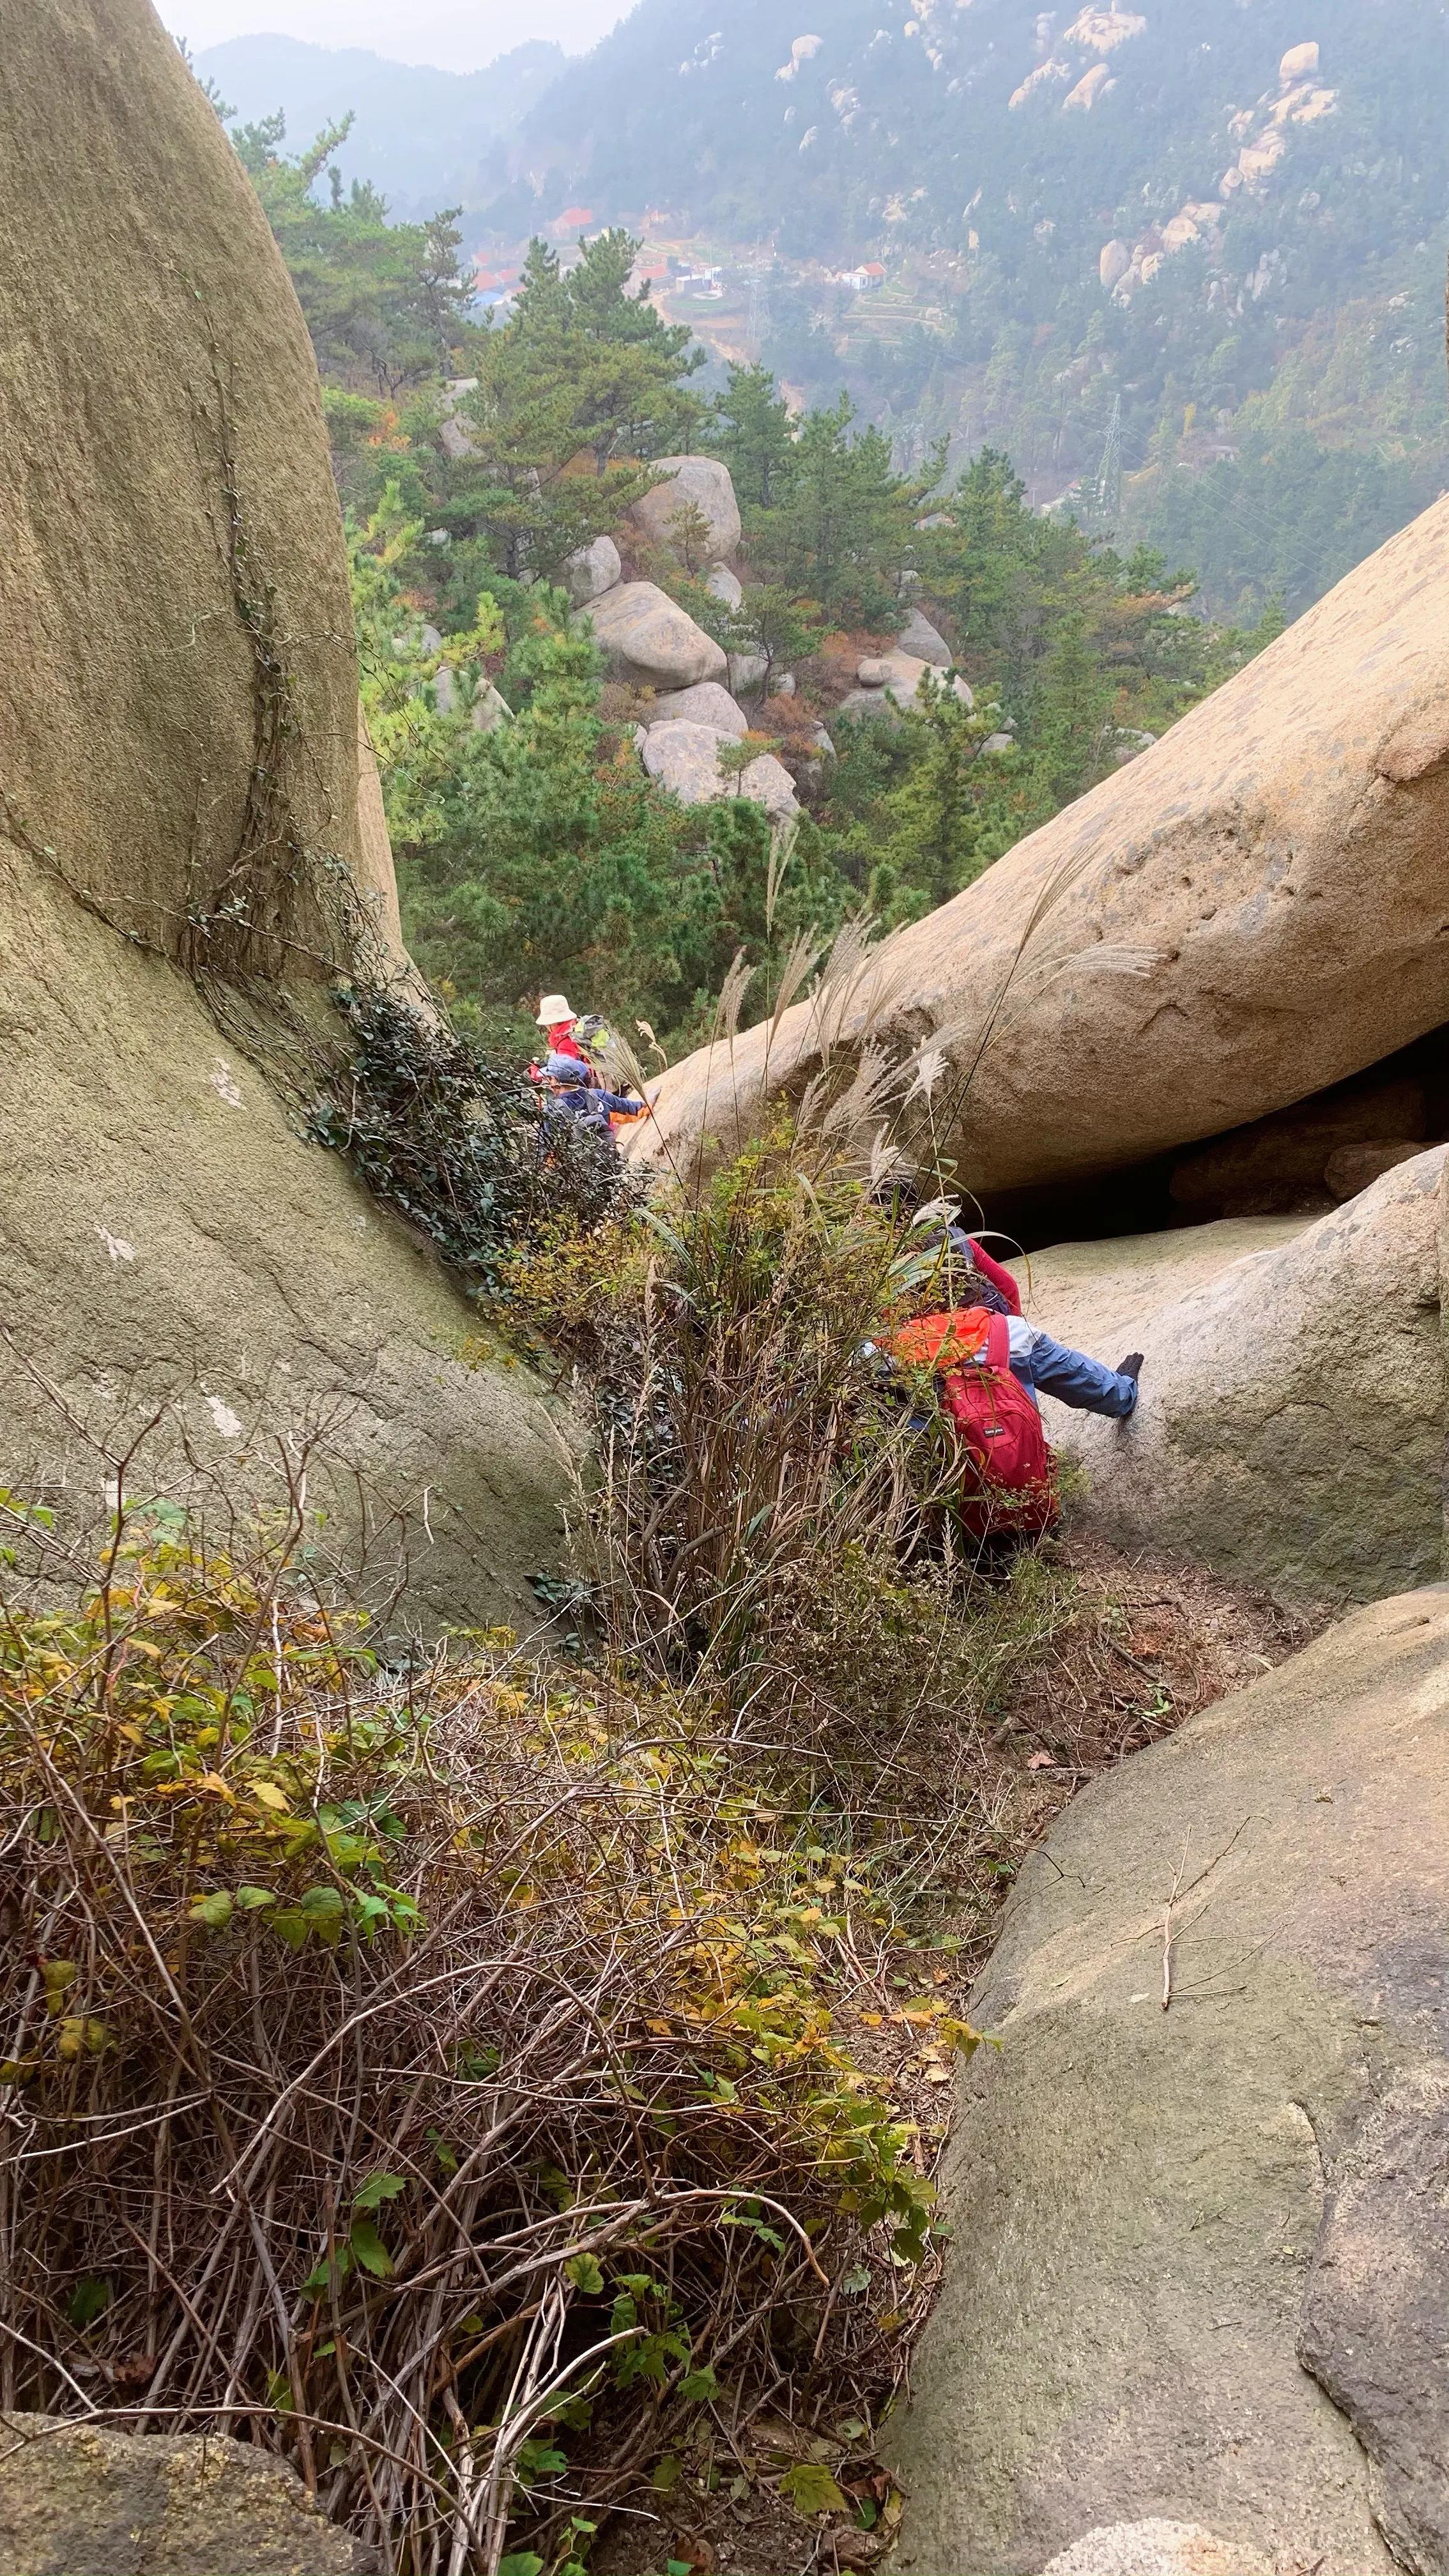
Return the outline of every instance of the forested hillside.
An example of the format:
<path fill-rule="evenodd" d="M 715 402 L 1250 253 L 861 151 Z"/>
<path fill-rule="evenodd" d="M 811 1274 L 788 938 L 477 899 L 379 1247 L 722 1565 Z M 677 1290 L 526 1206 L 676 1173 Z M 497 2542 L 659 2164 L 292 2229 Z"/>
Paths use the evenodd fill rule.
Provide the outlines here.
<path fill-rule="evenodd" d="M 528 101 L 521 55 L 463 82 L 338 55 L 309 62 L 309 114 L 317 126 L 359 108 L 372 158 L 344 161 L 414 212 L 460 202 L 462 242 L 500 277 L 515 274 L 533 232 L 623 221 L 637 230 L 664 309 L 697 330 L 715 362 L 761 360 L 811 405 L 849 396 L 912 467 L 944 436 L 954 464 L 987 444 L 1010 452 L 1035 506 L 1058 501 L 1085 521 L 1193 561 L 1214 614 L 1252 622 L 1274 595 L 1294 615 L 1440 490 L 1449 473 L 1439 314 L 1449 170 L 1444 0 L 1256 0 L 1205 16 L 1189 2 L 1041 13 L 1024 0 L 831 1 L 798 22 L 746 0 L 716 26 L 712 0 L 643 0 L 612 36 Z M 416 84 L 432 81 L 433 192 L 420 185 Z M 235 47 L 206 58 L 227 97 Z"/>
<path fill-rule="evenodd" d="M 988 449 L 953 474 L 941 452 L 902 473 L 885 438 L 840 403 L 792 419 L 768 370 L 735 368 L 713 402 L 700 389 L 700 351 L 630 284 L 639 244 L 622 230 L 604 233 L 572 265 L 536 242 L 509 322 L 473 323 L 453 225 L 392 225 L 366 186 L 323 194 L 331 139 L 290 156 L 273 120 L 234 133 L 297 286 L 322 371 L 338 476 L 350 522 L 365 686 L 414 953 L 473 1025 L 501 1031 L 542 984 L 577 983 L 597 1006 L 647 1021 L 670 1049 L 697 1036 L 737 952 L 753 975 L 748 1009 L 764 1006 L 795 935 L 830 933 L 852 912 L 890 926 L 934 906 L 1167 725 L 1276 629 L 1276 611 L 1252 634 L 1211 627 L 1190 613 L 1193 578 L 1144 548 L 1126 555 L 1030 508 L 1007 456 Z M 778 752 L 803 799 L 786 844 L 750 796 L 680 804 L 640 766 L 634 730 L 650 706 L 605 669 L 564 588 L 571 556 L 605 534 L 756 678 L 743 758 Z M 734 603 L 706 585 L 686 513 L 652 544 L 629 519 L 661 456 L 700 447 L 729 463 L 743 519 L 742 590 Z M 859 659 L 892 643 L 916 596 L 939 621 L 966 693 L 934 687 L 892 721 L 856 720 L 847 703 Z"/>
<path fill-rule="evenodd" d="M 892 6 L 841 0 L 796 23 L 751 0 L 716 25 L 711 0 L 644 0 L 612 37 L 558 80 L 526 125 L 521 162 L 552 165 L 543 210 L 582 199 L 602 218 L 662 207 L 680 233 L 769 246 L 776 258 L 762 353 L 815 400 L 847 387 L 906 438 L 1007 443 L 1039 499 L 1097 473 L 1116 416 L 1128 484 L 1114 520 L 1195 552 L 1218 608 L 1239 611 L 1279 588 L 1294 612 L 1440 488 L 1447 459 L 1438 319 L 1449 146 L 1444 116 L 1445 12 L 1437 0 L 1263 0 L 1206 13 L 1189 0 L 1042 14 L 1022 0 Z M 811 273 L 876 260 L 886 268 L 885 290 L 863 295 Z"/>

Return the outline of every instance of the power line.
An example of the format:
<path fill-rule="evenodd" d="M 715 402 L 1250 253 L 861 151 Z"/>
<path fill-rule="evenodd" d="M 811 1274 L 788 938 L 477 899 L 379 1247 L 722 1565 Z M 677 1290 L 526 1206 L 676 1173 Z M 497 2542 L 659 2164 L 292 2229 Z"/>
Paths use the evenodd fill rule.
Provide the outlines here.
<path fill-rule="evenodd" d="M 766 245 L 757 241 L 754 266 L 752 272 L 746 330 L 747 351 L 752 361 L 758 363 L 762 341 L 768 332 L 770 321 L 767 265 L 765 255 Z"/>

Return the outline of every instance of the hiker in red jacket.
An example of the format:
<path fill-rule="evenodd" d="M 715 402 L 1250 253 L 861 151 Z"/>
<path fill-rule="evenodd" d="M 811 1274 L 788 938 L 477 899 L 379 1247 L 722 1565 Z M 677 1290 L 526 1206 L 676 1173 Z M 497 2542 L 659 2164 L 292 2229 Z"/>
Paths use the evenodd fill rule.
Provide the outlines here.
<path fill-rule="evenodd" d="M 546 1035 L 547 1053 L 557 1056 L 567 1056 L 586 1063 L 587 1057 L 575 1034 L 578 1015 L 573 1011 L 564 994 L 556 992 L 542 995 L 535 1023 Z"/>
<path fill-rule="evenodd" d="M 1039 1533 L 1054 1527 L 1059 1513 L 1051 1456 L 1040 1421 L 1038 1388 L 1071 1406 L 1124 1420 L 1137 1408 L 1142 1353 L 1130 1353 L 1115 1370 L 1056 1341 L 1021 1317 L 1019 1289 L 1011 1273 L 946 1217 L 923 1212 L 928 1220 L 920 1240 L 942 1248 L 942 1271 L 922 1295 L 929 1308 L 895 1331 L 886 1346 L 892 1361 L 932 1372 L 942 1412 L 953 1422 L 975 1480 L 962 1499 L 961 1516 L 967 1529 L 981 1538 Z"/>
<path fill-rule="evenodd" d="M 952 1257 L 949 1270 L 953 1306 L 967 1308 L 975 1305 L 1008 1318 L 1009 1368 L 1035 1403 L 1038 1389 L 1074 1409 L 1083 1409 L 1126 1420 L 1137 1407 L 1143 1353 L 1131 1352 L 1113 1369 L 1058 1341 L 1022 1317 L 1019 1287 L 1012 1273 L 960 1228 L 945 1221 L 932 1230 Z"/>

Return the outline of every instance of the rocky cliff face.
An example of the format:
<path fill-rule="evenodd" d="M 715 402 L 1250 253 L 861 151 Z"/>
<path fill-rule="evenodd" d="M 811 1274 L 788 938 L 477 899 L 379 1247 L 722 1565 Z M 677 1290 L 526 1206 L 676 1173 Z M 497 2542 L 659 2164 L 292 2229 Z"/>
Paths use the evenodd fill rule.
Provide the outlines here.
<path fill-rule="evenodd" d="M 1283 1667 L 1084 1792 L 1025 1870 L 972 2013 L 1001 2043 L 974 2060 L 945 2194 L 954 2233 L 945 2289 L 913 2368 L 915 2402 L 891 2436 L 910 2501 L 895 2576 L 1016 2576 L 1060 2564 L 1063 2576 L 1183 2576 L 1183 2570 L 1318 2569 L 1326 2576 L 1449 2566 L 1442 2338 L 1446 2097 L 1445 1810 L 1449 1597 L 1437 1586 L 1362 1610 Z M 1171 2543 L 1172 2528 L 1198 2531 L 1198 2555 Z"/>
<path fill-rule="evenodd" d="M 329 1017 L 324 984 L 339 969 L 388 974 L 396 965 L 396 895 L 375 797 L 359 812 L 357 684 L 345 564 L 310 345 L 268 228 L 218 123 L 144 0 L 39 0 L 9 27 L 0 121 L 0 207 L 9 248 L 0 279 L 0 599 L 8 645 L 0 680 L 0 1098 L 5 1482 L 37 1478 L 97 1506 L 128 1425 L 173 1398 L 169 1460 L 245 1496 L 319 1431 L 315 1474 L 386 1553 L 398 1510 L 422 1515 L 414 1579 L 455 1617 L 528 1606 L 526 1579 L 555 1544 L 559 1444 L 529 1380 L 463 1366 L 470 1313 L 403 1229 L 363 1198 L 335 1157 L 302 1142 L 298 1112 Z"/>

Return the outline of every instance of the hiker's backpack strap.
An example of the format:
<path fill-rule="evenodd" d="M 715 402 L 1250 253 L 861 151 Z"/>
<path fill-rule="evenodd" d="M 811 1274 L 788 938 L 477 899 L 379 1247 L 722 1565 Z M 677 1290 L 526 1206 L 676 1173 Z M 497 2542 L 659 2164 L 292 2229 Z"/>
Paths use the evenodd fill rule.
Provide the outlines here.
<path fill-rule="evenodd" d="M 986 1335 L 985 1358 L 987 1366 L 997 1373 L 1008 1373 L 1010 1368 L 1010 1342 L 1009 1319 L 1004 1315 L 992 1313 Z"/>

